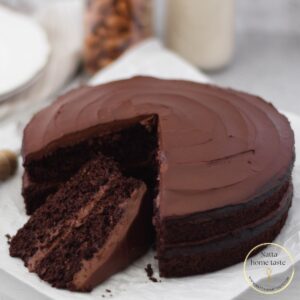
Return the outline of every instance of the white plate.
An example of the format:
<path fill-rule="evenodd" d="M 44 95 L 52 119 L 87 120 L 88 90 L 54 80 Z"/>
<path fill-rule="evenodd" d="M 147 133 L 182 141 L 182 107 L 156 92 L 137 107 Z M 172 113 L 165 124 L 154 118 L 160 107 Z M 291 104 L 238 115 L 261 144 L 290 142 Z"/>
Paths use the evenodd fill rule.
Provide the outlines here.
<path fill-rule="evenodd" d="M 50 52 L 50 48 L 47 37 L 43 29 L 31 18 L 11 10 L 0 5 L 0 101 L 9 98 L 28 86 L 36 79 L 46 65 L 47 64 Z"/>

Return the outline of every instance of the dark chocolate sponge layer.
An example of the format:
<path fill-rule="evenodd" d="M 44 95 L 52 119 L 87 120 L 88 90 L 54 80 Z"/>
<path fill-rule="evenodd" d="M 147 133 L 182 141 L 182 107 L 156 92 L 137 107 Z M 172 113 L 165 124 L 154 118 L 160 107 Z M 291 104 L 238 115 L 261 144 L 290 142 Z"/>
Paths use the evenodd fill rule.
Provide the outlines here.
<path fill-rule="evenodd" d="M 226 232 L 233 230 L 237 228 L 251 223 L 262 218 L 271 211 L 278 206 L 278 204 L 287 191 L 291 181 L 291 173 L 288 173 L 282 180 L 278 182 L 278 186 L 268 189 L 255 197 L 246 203 L 238 205 L 234 205 L 205 212 L 197 213 L 196 214 L 181 218 L 169 218 L 164 220 L 159 226 L 159 233 L 164 238 L 160 242 L 164 245 L 170 245 L 196 241 L 208 238 L 209 236 Z M 180 227 L 178 225 L 180 221 Z"/>
<path fill-rule="evenodd" d="M 115 133 L 89 139 L 71 147 L 61 148 L 51 155 L 33 163 L 27 168 L 23 177 L 23 194 L 26 206 L 26 210 L 28 214 L 32 214 L 36 208 L 43 204 L 49 194 L 51 194 L 57 190 L 58 186 L 70 178 L 82 165 L 96 155 L 101 154 L 114 158 L 119 164 L 123 173 L 140 179 L 146 182 L 150 189 L 156 183 L 157 173 L 157 164 L 156 160 L 157 152 L 157 140 L 156 136 L 157 128 L 157 120 L 151 118 L 147 123 L 147 127 L 137 124 Z"/>
<path fill-rule="evenodd" d="M 225 234 L 205 239 L 198 243 L 198 244 L 174 247 L 164 250 L 160 254 L 160 249 L 158 249 L 158 255 L 160 275 L 164 277 L 179 277 L 206 273 L 215 271 L 232 265 L 244 261 L 248 253 L 257 245 L 264 243 L 272 242 L 280 232 L 285 223 L 292 200 L 293 192 L 293 188 L 291 184 L 288 189 L 276 209 L 260 220 L 246 226 L 230 231 Z"/>
<path fill-rule="evenodd" d="M 24 199 L 25 203 L 25 208 L 28 215 L 30 215 L 34 213 L 34 211 L 44 204 L 48 196 L 54 193 L 58 190 L 60 183 L 54 181 L 35 182 L 30 178 L 29 174 L 25 171 L 22 180 L 23 184 L 22 189 L 22 195 Z"/>

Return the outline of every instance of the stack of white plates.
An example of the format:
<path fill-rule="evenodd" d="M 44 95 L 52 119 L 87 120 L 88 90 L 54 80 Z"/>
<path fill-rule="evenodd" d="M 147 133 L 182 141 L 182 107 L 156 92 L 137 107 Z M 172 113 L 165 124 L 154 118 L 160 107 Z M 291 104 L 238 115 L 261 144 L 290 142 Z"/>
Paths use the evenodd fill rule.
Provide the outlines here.
<path fill-rule="evenodd" d="M 0 5 L 0 101 L 8 99 L 33 83 L 45 67 L 48 61 L 50 52 L 50 48 L 46 34 L 39 24 L 29 17 L 13 11 L 5 7 Z"/>

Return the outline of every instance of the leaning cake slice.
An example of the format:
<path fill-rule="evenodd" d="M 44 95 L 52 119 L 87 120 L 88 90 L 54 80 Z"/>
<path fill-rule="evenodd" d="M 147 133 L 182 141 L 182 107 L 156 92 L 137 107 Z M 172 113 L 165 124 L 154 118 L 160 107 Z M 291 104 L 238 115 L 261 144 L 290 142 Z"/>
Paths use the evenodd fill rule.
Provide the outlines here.
<path fill-rule="evenodd" d="M 65 288 L 78 291 L 88 291 L 114 273 L 124 268 L 134 260 L 144 254 L 151 242 L 151 217 L 148 212 L 148 204 L 146 198 L 146 187 L 144 183 L 136 179 L 123 177 L 114 161 L 101 155 L 86 163 L 69 181 L 62 185 L 56 193 L 48 198 L 45 204 L 35 212 L 24 227 L 18 231 L 11 243 L 10 252 L 12 256 L 20 257 L 31 272 L 37 273 L 39 277 L 57 288 Z M 136 238 L 137 232 L 143 232 L 143 234 Z"/>

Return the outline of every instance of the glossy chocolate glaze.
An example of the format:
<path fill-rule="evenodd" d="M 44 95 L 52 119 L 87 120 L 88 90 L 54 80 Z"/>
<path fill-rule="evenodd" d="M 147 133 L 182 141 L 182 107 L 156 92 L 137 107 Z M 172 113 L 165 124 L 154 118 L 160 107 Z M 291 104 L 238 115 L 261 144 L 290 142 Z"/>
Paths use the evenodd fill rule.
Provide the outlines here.
<path fill-rule="evenodd" d="M 160 149 L 159 158 L 161 163 L 160 170 L 160 193 L 158 199 L 159 212 L 161 217 L 181 216 L 246 202 L 277 185 L 281 178 L 288 172 L 294 157 L 294 137 L 288 120 L 270 104 L 255 96 L 232 90 L 201 84 L 183 81 L 163 80 L 146 77 L 136 77 L 131 79 L 109 83 L 95 87 L 84 87 L 73 91 L 61 97 L 57 101 L 34 116 L 24 131 L 23 156 L 25 165 L 31 161 L 39 159 L 61 147 L 74 144 L 90 137 L 118 130 L 133 123 L 142 121 L 152 115 L 158 115 L 159 119 L 158 129 Z"/>

